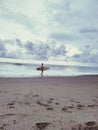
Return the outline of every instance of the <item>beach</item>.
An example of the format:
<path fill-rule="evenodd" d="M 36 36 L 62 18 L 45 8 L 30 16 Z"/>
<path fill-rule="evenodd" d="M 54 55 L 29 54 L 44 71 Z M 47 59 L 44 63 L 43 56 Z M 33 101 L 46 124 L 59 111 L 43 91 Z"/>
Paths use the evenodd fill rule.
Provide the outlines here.
<path fill-rule="evenodd" d="M 86 76 L 80 75 L 82 76 L 60 76 L 50 77 L 48 76 L 44 77 L 18 78 L 0 78 L 0 130 L 4 129 L 5 130 L 73 130 L 71 129 L 79 130 L 83 130 L 87 128 L 86 130 L 87 130 L 94 127 L 94 130 L 98 130 L 98 79 L 98 75 L 84 75 Z"/>

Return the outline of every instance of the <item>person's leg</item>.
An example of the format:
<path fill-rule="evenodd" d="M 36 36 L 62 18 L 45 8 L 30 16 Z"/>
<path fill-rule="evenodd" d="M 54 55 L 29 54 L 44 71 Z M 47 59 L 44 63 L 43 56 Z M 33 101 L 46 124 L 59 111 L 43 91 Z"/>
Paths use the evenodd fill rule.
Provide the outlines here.
<path fill-rule="evenodd" d="M 43 76 L 43 68 L 41 71 L 41 76 Z"/>

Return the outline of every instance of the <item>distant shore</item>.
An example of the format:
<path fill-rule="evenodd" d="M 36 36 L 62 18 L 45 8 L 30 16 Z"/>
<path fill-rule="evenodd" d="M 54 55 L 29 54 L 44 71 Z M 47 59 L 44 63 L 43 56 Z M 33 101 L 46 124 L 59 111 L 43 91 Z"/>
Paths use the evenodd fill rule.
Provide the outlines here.
<path fill-rule="evenodd" d="M 89 127 L 84 123 L 89 122 L 94 124 L 94 121 L 97 125 L 98 121 L 98 75 L 82 75 L 80 76 L 53 76 L 39 77 L 27 78 L 29 77 L 21 78 L 5 78 L 1 77 L 0 80 L 0 129 L 13 130 L 15 129 L 20 130 L 39 130 L 43 129 L 50 130 L 71 130 L 72 127 L 74 127 L 78 130 L 79 124 L 81 124 L 86 127 Z"/>

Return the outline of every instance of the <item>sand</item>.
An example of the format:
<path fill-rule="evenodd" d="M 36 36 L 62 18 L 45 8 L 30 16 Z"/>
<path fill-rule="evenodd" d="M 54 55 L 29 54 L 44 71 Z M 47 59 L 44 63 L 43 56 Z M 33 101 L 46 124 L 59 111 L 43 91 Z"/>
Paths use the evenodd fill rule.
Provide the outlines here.
<path fill-rule="evenodd" d="M 89 76 L 85 76 L 55 77 L 46 77 L 24 78 L 0 78 L 0 130 L 54 130 L 72 130 L 74 129 L 79 130 L 83 130 L 84 126 L 91 127 L 92 124 L 97 127 L 93 130 L 98 130 L 97 124 L 98 122 L 98 76 L 94 75 L 94 76 L 90 75 Z M 89 124 L 85 123 L 89 122 Z"/>

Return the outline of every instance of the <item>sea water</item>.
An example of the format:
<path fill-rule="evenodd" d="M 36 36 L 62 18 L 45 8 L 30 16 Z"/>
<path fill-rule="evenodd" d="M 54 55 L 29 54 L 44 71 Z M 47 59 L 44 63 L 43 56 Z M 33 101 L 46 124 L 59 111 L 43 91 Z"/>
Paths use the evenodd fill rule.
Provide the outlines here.
<path fill-rule="evenodd" d="M 0 63 L 0 77 L 37 77 L 41 76 L 41 72 L 35 69 L 41 65 L 38 64 L 33 64 L 29 65 L 28 63 L 28 65 L 24 64 L 14 64 L 4 63 Z M 91 75 L 98 74 L 98 67 L 96 66 L 76 66 L 60 65 L 46 65 L 51 69 L 44 71 L 44 74 L 42 75 L 47 76 L 69 76 L 84 75 Z"/>

